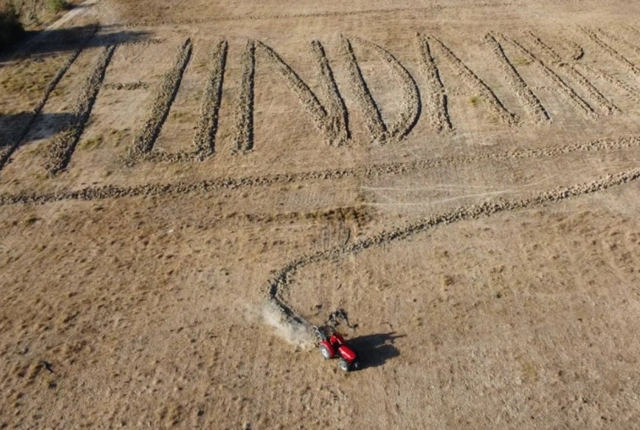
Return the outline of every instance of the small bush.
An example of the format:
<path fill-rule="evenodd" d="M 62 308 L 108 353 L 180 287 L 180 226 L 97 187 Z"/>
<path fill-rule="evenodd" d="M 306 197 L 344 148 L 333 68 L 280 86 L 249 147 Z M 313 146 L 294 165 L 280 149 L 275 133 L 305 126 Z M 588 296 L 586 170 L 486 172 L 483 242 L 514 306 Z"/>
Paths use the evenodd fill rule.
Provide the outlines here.
<path fill-rule="evenodd" d="M 12 3 L 10 3 L 0 10 L 0 51 L 5 49 L 20 39 L 24 33 L 24 29 L 20 21 L 17 13 Z"/>
<path fill-rule="evenodd" d="M 66 0 L 47 0 L 46 5 L 47 10 L 52 13 L 56 14 L 69 9 L 69 5 Z"/>

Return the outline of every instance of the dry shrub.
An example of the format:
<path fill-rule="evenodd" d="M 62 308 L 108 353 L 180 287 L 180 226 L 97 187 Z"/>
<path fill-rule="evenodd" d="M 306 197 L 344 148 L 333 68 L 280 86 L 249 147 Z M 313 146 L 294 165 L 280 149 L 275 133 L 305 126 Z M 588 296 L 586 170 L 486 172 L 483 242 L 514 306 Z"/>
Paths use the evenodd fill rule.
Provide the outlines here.
<path fill-rule="evenodd" d="M 46 7 L 47 11 L 56 14 L 64 11 L 69 9 L 69 5 L 67 1 L 65 0 L 47 0 L 46 3 Z"/>

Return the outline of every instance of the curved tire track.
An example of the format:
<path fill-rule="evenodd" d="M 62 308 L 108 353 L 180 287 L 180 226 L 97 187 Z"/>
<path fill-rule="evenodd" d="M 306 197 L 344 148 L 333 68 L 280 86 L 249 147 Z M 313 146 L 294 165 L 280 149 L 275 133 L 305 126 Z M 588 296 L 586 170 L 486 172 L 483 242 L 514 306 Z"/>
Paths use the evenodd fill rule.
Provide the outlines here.
<path fill-rule="evenodd" d="M 290 262 L 279 270 L 275 271 L 265 288 L 268 300 L 279 309 L 283 316 L 293 323 L 301 325 L 310 329 L 312 325 L 282 298 L 282 290 L 292 287 L 292 276 L 301 269 L 312 264 L 327 261 L 337 260 L 360 253 L 369 249 L 405 240 L 418 234 L 429 231 L 438 227 L 454 223 L 492 216 L 498 214 L 539 207 L 599 192 L 634 181 L 640 178 L 640 168 L 635 168 L 613 175 L 609 175 L 591 182 L 567 187 L 563 187 L 537 194 L 529 198 L 502 201 L 495 203 L 486 202 L 479 205 L 462 206 L 454 210 L 429 217 L 403 227 L 397 227 L 360 240 L 351 245 L 336 247 L 332 249 L 302 256 Z"/>

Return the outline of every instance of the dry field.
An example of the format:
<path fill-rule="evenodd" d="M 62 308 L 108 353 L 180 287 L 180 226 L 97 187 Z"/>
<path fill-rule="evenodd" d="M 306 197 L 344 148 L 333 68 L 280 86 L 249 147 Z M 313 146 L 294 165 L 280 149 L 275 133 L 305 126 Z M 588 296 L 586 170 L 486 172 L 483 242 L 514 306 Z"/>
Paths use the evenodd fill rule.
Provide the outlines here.
<path fill-rule="evenodd" d="M 421 0 L 369 1 L 89 0 L 0 64 L 0 428 L 209 428 L 213 429 L 640 428 L 640 419 L 640 171 L 640 3 L 626 0 Z M 336 308 L 345 308 L 358 328 L 347 333 L 363 359 L 364 369 L 346 374 L 309 348 L 305 326 L 322 323 Z"/>

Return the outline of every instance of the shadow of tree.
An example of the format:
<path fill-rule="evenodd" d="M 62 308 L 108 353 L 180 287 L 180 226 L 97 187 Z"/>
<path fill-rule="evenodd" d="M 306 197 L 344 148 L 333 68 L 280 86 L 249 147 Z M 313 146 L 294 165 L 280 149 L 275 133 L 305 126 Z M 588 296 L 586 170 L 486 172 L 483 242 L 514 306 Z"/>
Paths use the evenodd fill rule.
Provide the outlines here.
<path fill-rule="evenodd" d="M 360 360 L 361 369 L 365 369 L 369 367 L 377 367 L 383 365 L 389 360 L 400 355 L 399 351 L 394 345 L 395 340 L 407 336 L 405 335 L 398 335 L 394 332 L 388 332 L 356 337 L 348 340 L 348 345 L 356 351 Z"/>
<path fill-rule="evenodd" d="M 67 126 L 73 122 L 74 118 L 72 113 L 49 113 L 45 114 L 41 113 L 30 131 L 28 135 L 29 141 L 51 137 L 59 133 Z M 33 116 L 33 112 L 22 112 L 17 114 L 0 114 L 0 151 L 14 144 L 19 135 L 24 135 L 24 130 L 29 124 Z"/>
<path fill-rule="evenodd" d="M 35 56 L 39 57 L 74 51 L 83 47 L 88 48 L 109 46 L 115 44 L 139 43 L 148 39 L 148 33 L 140 31 L 110 31 L 108 26 L 100 27 L 100 32 L 96 33 L 97 28 L 95 24 L 77 27 L 55 29 L 43 31 L 27 31 L 22 42 L 13 46 L 11 50 L 5 51 L 0 58 L 0 65 L 7 62 Z"/>

